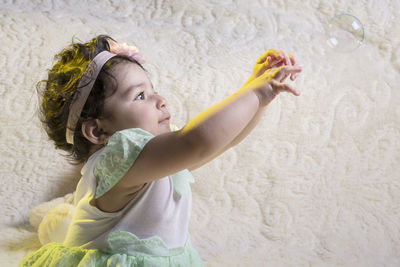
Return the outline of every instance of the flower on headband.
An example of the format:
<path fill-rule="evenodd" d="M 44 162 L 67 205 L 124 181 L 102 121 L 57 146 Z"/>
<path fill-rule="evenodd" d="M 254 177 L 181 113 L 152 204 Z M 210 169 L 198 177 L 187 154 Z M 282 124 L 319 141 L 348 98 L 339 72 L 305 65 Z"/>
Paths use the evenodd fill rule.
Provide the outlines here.
<path fill-rule="evenodd" d="M 139 52 L 137 48 L 134 46 L 128 46 L 126 43 L 120 44 L 110 39 L 108 39 L 108 41 L 110 48 L 110 52 L 114 54 L 127 56 L 135 60 L 141 64 L 145 63 L 145 61 L 142 56 Z"/>

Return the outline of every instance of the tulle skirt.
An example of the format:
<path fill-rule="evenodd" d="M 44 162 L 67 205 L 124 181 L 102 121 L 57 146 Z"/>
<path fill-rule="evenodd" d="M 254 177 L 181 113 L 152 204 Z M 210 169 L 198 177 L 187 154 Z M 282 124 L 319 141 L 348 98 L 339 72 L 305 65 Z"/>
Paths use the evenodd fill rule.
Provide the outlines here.
<path fill-rule="evenodd" d="M 61 243 L 52 242 L 45 245 L 38 250 L 26 256 L 19 262 L 18 267 L 26 266 L 41 267 L 47 266 L 72 267 L 115 267 L 142 267 L 151 267 L 178 266 L 187 267 L 191 266 L 198 267 L 202 266 L 202 262 L 198 254 L 191 244 L 189 238 L 184 247 L 170 249 L 161 255 L 157 255 L 148 250 L 146 253 L 124 253 L 110 253 L 101 251 L 97 249 L 85 249 L 78 247 L 67 247 Z"/>

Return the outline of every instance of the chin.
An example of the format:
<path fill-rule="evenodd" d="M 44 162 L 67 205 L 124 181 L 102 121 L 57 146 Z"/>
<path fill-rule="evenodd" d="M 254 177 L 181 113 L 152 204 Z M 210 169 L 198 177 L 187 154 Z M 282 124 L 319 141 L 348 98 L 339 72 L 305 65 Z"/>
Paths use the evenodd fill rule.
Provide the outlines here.
<path fill-rule="evenodd" d="M 158 135 L 164 134 L 172 131 L 170 129 L 169 126 L 165 127 L 167 126 L 163 126 L 159 127 L 159 128 L 157 136 Z"/>
<path fill-rule="evenodd" d="M 171 130 L 168 124 L 168 128 L 164 130 L 162 130 L 162 133 L 166 133 L 171 132 Z"/>

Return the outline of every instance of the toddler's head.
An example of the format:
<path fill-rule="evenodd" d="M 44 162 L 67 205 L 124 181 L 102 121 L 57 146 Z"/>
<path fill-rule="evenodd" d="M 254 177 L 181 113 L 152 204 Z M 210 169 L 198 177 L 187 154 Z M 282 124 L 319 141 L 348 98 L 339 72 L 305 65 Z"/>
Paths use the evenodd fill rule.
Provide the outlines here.
<path fill-rule="evenodd" d="M 143 60 L 135 47 L 117 44 L 110 36 L 101 35 L 94 38 L 87 43 L 73 43 L 55 56 L 57 61 L 49 71 L 47 80 L 41 81 L 38 86 L 41 97 L 41 119 L 48 135 L 55 143 L 56 148 L 62 149 L 70 153 L 71 158 L 76 162 L 85 162 L 92 153 L 103 146 L 111 135 L 117 131 L 130 128 L 141 128 L 155 135 L 170 131 L 169 124 L 169 114 L 166 108 L 166 101 L 154 91 L 153 86 L 147 75 L 147 71 L 142 66 Z"/>

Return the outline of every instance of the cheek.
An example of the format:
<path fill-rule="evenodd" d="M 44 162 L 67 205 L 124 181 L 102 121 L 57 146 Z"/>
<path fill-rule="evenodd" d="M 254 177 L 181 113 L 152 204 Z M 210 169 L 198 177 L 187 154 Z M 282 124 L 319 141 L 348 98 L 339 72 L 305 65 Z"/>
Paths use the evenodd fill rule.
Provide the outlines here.
<path fill-rule="evenodd" d="M 148 124 L 149 121 L 151 121 L 151 114 L 144 112 L 140 112 L 142 111 L 134 110 L 136 111 L 131 111 L 126 113 L 119 119 L 124 126 L 132 128 L 133 127 L 142 127 Z"/>

